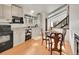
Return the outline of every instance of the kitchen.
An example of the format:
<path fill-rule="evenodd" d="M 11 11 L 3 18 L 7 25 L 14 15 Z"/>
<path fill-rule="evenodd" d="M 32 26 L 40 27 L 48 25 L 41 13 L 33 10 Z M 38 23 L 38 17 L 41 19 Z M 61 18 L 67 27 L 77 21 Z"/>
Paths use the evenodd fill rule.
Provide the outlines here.
<path fill-rule="evenodd" d="M 54 26 L 59 22 L 65 17 L 68 15 L 68 5 L 57 4 L 45 5 L 41 4 L 40 6 L 40 4 L 36 5 L 30 5 L 24 4 L 26 5 L 20 4 L 0 4 L 0 26 L 3 25 L 9 25 L 12 27 L 9 27 L 13 34 L 10 34 L 14 36 L 10 38 L 12 38 L 13 38 L 10 44 L 12 44 L 11 47 L 8 47 L 11 48 L 13 47 L 14 49 L 15 47 L 20 45 L 26 42 L 30 39 L 32 40 L 32 39 L 36 40 L 40 39 L 41 35 L 40 31 L 41 33 L 41 29 L 42 27 L 45 33 L 45 30 L 50 30 L 50 26 L 52 28 Z M 50 15 L 54 15 L 50 13 L 50 11 L 57 9 L 58 7 L 62 7 L 60 6 L 66 7 L 61 9 L 62 10 L 56 11 L 59 12 L 63 10 L 66 11 L 61 14 L 63 16 L 60 16 L 59 19 L 57 18 L 56 17 L 58 17 L 57 15 L 55 18 L 54 18 Z M 70 40 L 69 39 L 69 30 L 68 32 L 69 28 L 69 24 L 67 20 L 67 24 L 63 25 L 67 28 L 66 39 Z M 64 22 L 66 21 L 62 22 L 62 24 L 61 24 L 57 27 L 60 28 Z M 4 36 L 3 34 L 0 38 L 3 39 L 4 37 Z M 48 22 L 47 20 L 48 23 L 47 23 L 46 22 L 45 19 L 48 18 Z M 1 45 L 5 46 L 7 44 L 3 43 Z M 9 39 L 9 37 L 8 37 L 7 36 L 4 38 Z M 51 20 L 53 19 L 55 19 L 56 20 Z M 49 12 L 45 12 L 48 11 L 49 11 Z M 54 23 L 53 25 L 51 24 Z M 46 27 L 46 23 L 47 24 L 47 25 Z M 6 31 L 5 28 L 4 30 Z M 60 29 L 59 31 L 61 31 Z M 7 35 L 9 35 L 8 33 Z M 50 8 L 47 8 L 48 7 Z M 4 40 L 5 42 L 5 39 Z"/>

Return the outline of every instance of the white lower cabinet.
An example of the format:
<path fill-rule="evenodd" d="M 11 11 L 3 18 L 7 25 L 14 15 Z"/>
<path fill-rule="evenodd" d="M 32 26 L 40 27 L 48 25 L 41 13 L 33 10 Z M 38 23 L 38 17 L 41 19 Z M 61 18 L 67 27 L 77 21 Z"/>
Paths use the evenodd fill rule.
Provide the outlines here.
<path fill-rule="evenodd" d="M 23 28 L 16 28 L 12 29 L 13 31 L 13 40 L 14 38 L 13 42 L 13 46 L 16 46 L 25 42 L 25 29 Z"/>

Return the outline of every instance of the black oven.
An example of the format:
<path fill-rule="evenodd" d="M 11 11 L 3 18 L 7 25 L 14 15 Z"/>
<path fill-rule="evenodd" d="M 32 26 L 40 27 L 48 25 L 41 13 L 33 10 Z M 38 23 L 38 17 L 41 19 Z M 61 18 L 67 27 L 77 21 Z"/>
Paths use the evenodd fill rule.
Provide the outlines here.
<path fill-rule="evenodd" d="M 11 25 L 0 25 L 0 53 L 4 51 L 13 47 L 13 31 L 11 29 Z"/>

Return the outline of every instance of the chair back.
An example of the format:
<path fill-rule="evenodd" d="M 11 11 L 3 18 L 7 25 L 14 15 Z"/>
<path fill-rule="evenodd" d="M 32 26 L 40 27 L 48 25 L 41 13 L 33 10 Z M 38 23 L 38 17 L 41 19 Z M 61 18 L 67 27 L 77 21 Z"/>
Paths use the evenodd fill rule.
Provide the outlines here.
<path fill-rule="evenodd" d="M 54 48 L 57 49 L 58 49 L 58 47 L 62 44 L 63 38 L 63 34 L 59 33 L 51 33 L 50 37 L 52 37 L 50 38 L 54 40 Z M 52 40 L 51 39 L 51 41 L 52 41 Z"/>

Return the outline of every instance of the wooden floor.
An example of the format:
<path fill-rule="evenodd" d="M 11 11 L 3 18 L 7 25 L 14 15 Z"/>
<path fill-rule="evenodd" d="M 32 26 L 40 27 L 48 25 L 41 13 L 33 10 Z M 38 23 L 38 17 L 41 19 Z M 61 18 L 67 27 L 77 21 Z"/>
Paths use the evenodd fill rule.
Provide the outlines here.
<path fill-rule="evenodd" d="M 22 44 L 8 50 L 1 53 L 0 54 L 1 55 L 50 55 L 50 53 L 46 47 L 45 49 L 45 45 L 41 45 L 41 40 L 37 40 L 31 39 Z M 72 53 L 70 46 L 68 42 L 69 41 L 65 41 L 65 46 L 64 46 L 62 54 L 65 55 L 71 55 Z M 55 51 L 53 51 L 53 55 L 59 55 L 59 53 Z"/>

